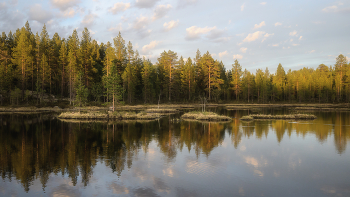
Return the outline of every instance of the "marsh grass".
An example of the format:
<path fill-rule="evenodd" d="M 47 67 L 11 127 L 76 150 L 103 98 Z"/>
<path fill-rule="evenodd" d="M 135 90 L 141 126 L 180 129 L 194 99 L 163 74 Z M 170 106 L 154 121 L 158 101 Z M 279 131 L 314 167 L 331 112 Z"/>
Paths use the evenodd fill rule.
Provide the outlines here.
<path fill-rule="evenodd" d="M 147 109 L 146 112 L 149 113 L 176 113 L 180 112 L 179 110 L 172 108 L 174 109 L 168 108 L 158 108 L 160 109 L 156 108 L 151 108 L 153 109 Z"/>
<path fill-rule="evenodd" d="M 194 111 L 186 113 L 181 116 L 182 119 L 190 119 L 206 121 L 229 121 L 233 119 L 227 116 L 218 115 L 218 114 L 211 112 L 205 112 Z"/>
<path fill-rule="evenodd" d="M 249 121 L 255 120 L 254 119 L 252 116 L 248 115 L 249 116 L 244 116 L 240 118 L 240 120 Z"/>
<path fill-rule="evenodd" d="M 252 114 L 248 116 L 244 116 L 240 119 L 243 120 L 253 120 L 250 118 L 257 119 L 305 119 L 303 120 L 310 119 L 314 119 L 318 118 L 314 115 L 310 114 L 299 114 L 281 115 L 275 115 L 257 114 Z"/>
<path fill-rule="evenodd" d="M 107 113 L 97 112 L 91 111 L 89 112 L 64 112 L 59 115 L 58 118 L 65 119 L 107 119 L 109 118 Z"/>
<path fill-rule="evenodd" d="M 107 119 L 127 120 L 152 120 L 160 118 L 163 114 L 155 113 L 150 113 L 152 114 L 143 111 L 143 112 L 138 113 L 131 111 L 123 111 L 107 112 L 109 113 L 102 111 L 90 111 L 88 112 L 67 112 L 61 113 L 58 117 L 58 118 L 63 119 L 86 119 L 91 120 L 100 119 L 104 119 L 109 120 Z"/>

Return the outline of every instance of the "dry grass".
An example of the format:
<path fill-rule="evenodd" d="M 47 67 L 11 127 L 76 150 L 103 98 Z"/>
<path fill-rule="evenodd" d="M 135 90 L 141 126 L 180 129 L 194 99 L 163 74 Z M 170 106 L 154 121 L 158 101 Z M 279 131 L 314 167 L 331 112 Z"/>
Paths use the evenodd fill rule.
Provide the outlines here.
<path fill-rule="evenodd" d="M 338 111 L 337 110 L 345 111 L 346 109 L 350 111 L 350 105 L 346 103 L 338 104 L 331 104 L 325 103 L 327 104 L 224 104 L 220 106 L 224 106 L 227 110 L 242 109 L 262 108 L 287 108 L 299 110 L 323 110 L 327 111 L 332 110 Z"/>
<path fill-rule="evenodd" d="M 126 112 L 120 111 L 118 112 L 109 112 L 110 118 L 114 119 L 125 120 L 152 120 L 160 118 L 162 115 L 158 113 L 150 113 L 144 112 L 144 111 L 139 113 L 131 112 Z"/>
<path fill-rule="evenodd" d="M 158 108 L 160 109 L 156 108 L 151 108 L 153 109 L 147 109 L 146 112 L 149 113 L 176 113 L 180 112 L 180 111 L 176 109 L 164 108 Z"/>
<path fill-rule="evenodd" d="M 218 114 L 211 112 L 206 112 L 192 111 L 194 112 L 189 112 L 182 115 L 181 118 L 184 119 L 205 120 L 203 121 L 229 121 L 233 119 L 227 116 L 218 115 Z"/>
<path fill-rule="evenodd" d="M 252 116 L 248 115 L 249 116 L 244 116 L 240 118 L 240 120 L 249 121 L 255 120 L 254 119 Z"/>
<path fill-rule="evenodd" d="M 282 115 L 272 115 L 258 114 L 254 114 L 249 116 L 255 119 L 315 119 L 318 118 L 314 115 L 310 114 L 298 114 Z"/>
<path fill-rule="evenodd" d="M 109 119 L 108 114 L 99 112 L 90 112 L 86 113 L 76 112 L 64 112 L 59 115 L 58 118 L 65 119 Z"/>
<path fill-rule="evenodd" d="M 109 112 L 107 113 L 98 111 L 94 112 L 93 111 L 91 112 L 86 112 L 88 113 L 80 112 L 67 112 L 61 113 L 58 117 L 58 118 L 63 119 L 82 119 L 95 120 L 104 119 L 109 120 L 107 119 L 127 120 L 152 120 L 160 118 L 162 115 L 158 113 L 150 113 L 142 112 L 138 113 L 132 112 L 119 111 L 113 112 Z"/>

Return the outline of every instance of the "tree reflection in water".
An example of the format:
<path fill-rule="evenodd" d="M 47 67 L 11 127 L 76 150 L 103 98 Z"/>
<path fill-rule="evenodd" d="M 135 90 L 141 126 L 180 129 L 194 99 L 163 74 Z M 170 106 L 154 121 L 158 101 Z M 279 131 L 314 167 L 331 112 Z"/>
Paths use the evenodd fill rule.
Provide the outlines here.
<path fill-rule="evenodd" d="M 276 135 L 278 143 L 282 141 L 286 134 L 290 137 L 293 132 L 302 137 L 313 134 L 321 144 L 329 137 L 333 136 L 336 150 L 340 155 L 345 151 L 347 143 L 350 139 L 349 128 L 350 122 L 349 113 L 345 114 L 341 112 L 329 114 L 318 114 L 318 119 L 310 121 L 271 120 L 265 121 L 243 122 L 236 118 L 229 123 L 218 123 L 187 121 L 175 121 L 170 116 L 159 121 L 141 122 L 132 121 L 126 122 L 63 122 L 54 118 L 49 114 L 23 115 L 0 115 L 0 172 L 3 180 L 18 180 L 22 185 L 25 191 L 29 191 L 34 180 L 40 180 L 44 191 L 51 174 L 68 176 L 73 185 L 77 185 L 79 175 L 84 186 L 88 185 L 93 173 L 93 169 L 99 161 L 103 163 L 119 176 L 127 168 L 132 168 L 133 160 L 141 150 L 147 154 L 151 142 L 156 143 L 166 162 L 170 163 L 174 162 L 179 151 L 185 149 L 196 152 L 197 158 L 201 153 L 209 157 L 212 151 L 223 143 L 226 134 L 230 135 L 232 143 L 236 149 L 239 145 L 243 137 L 254 137 L 261 140 L 272 134 Z M 237 118 L 243 114 L 235 114 Z"/>

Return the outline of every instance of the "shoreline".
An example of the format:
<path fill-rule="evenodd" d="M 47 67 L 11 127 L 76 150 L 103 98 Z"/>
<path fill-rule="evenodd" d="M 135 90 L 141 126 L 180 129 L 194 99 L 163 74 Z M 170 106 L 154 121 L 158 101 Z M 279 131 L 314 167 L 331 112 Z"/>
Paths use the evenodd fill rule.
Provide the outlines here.
<path fill-rule="evenodd" d="M 350 103 L 332 104 L 327 103 L 317 104 L 243 104 L 220 104 L 210 103 L 205 105 L 206 108 L 218 107 L 222 107 L 228 110 L 248 110 L 260 108 L 287 108 L 292 110 L 301 111 L 350 111 Z M 116 106 L 114 111 L 147 111 L 155 113 L 160 112 L 160 113 L 167 112 L 177 112 L 180 110 L 192 110 L 196 108 L 200 108 L 203 106 L 200 104 L 160 104 L 158 110 L 158 105 L 130 105 Z M 31 106 L 25 107 L 0 107 L 0 112 L 4 113 L 8 113 L 15 112 L 13 113 L 30 112 L 66 112 L 89 111 L 108 111 L 109 107 L 94 106 L 65 108 L 61 108 L 57 106 L 53 107 L 39 107 Z"/>

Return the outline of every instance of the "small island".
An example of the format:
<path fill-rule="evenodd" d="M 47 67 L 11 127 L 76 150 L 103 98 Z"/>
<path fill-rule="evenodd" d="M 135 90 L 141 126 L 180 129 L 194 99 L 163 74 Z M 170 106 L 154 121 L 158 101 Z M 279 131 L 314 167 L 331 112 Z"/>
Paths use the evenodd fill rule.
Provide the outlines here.
<path fill-rule="evenodd" d="M 252 115 L 244 116 L 239 120 L 251 121 L 255 119 L 299 119 L 308 120 L 312 120 L 318 118 L 314 115 L 310 114 L 299 114 L 281 115 L 275 115 L 257 114 L 250 114 Z"/>
<path fill-rule="evenodd" d="M 163 116 L 162 114 L 158 113 L 148 113 L 143 111 L 138 113 L 132 112 L 119 111 L 111 112 L 95 111 L 97 112 L 67 112 L 61 113 L 58 117 L 58 118 L 63 119 L 84 119 L 93 120 L 102 119 L 123 120 L 154 120 L 159 118 Z"/>
<path fill-rule="evenodd" d="M 184 119 L 198 120 L 203 121 L 230 121 L 233 119 L 227 116 L 219 115 L 213 112 L 207 112 L 191 111 L 193 112 L 189 112 L 182 115 L 181 118 Z"/>

